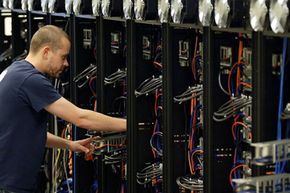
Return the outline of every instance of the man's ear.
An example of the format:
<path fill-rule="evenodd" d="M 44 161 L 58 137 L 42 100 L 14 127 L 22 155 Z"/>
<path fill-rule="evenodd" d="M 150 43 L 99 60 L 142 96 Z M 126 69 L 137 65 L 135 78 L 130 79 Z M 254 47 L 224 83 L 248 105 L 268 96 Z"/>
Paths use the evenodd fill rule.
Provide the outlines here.
<path fill-rule="evenodd" d="M 51 51 L 49 47 L 48 46 L 44 46 L 46 47 L 43 47 L 42 55 L 45 60 L 47 60 L 49 55 L 50 50 Z"/>

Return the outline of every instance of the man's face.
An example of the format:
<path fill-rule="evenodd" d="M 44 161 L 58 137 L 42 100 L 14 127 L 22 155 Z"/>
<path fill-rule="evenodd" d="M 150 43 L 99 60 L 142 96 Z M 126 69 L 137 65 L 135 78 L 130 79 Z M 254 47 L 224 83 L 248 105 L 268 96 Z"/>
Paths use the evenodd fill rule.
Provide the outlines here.
<path fill-rule="evenodd" d="M 61 48 L 56 50 L 51 50 L 49 53 L 48 65 L 47 74 L 51 77 L 58 78 L 65 69 L 65 68 L 69 66 L 67 59 L 70 49 L 70 42 L 66 38 L 62 38 L 61 41 Z"/>

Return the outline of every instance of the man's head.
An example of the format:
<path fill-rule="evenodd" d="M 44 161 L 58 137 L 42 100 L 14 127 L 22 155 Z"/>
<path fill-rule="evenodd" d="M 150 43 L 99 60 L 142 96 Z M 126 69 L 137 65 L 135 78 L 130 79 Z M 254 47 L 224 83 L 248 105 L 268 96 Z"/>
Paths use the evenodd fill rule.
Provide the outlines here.
<path fill-rule="evenodd" d="M 69 53 L 70 47 L 70 41 L 68 35 L 61 29 L 55 26 L 51 25 L 47 25 L 40 28 L 33 36 L 31 40 L 29 54 L 27 60 L 31 62 L 35 67 L 43 73 L 47 74 L 52 77 L 59 77 L 63 71 L 68 65 L 67 57 Z"/>

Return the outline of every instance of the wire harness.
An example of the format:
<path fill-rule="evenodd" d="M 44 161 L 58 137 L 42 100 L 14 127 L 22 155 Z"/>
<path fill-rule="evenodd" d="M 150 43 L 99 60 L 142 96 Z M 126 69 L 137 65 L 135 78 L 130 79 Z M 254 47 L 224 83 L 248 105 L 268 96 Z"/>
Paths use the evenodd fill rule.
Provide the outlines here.
<path fill-rule="evenodd" d="M 155 178 L 159 179 L 156 181 L 162 181 L 162 173 L 163 167 L 162 163 L 155 163 L 148 166 L 141 170 L 141 172 L 137 172 L 137 183 L 141 185 L 145 185 L 152 182 L 153 180 L 154 182 Z"/>
<path fill-rule="evenodd" d="M 219 111 L 214 112 L 213 119 L 218 122 L 224 121 L 235 115 L 239 113 L 242 109 L 252 105 L 252 98 L 244 95 L 240 96 L 242 97 L 233 97 L 228 101 L 221 106 L 218 110 Z"/>
<path fill-rule="evenodd" d="M 89 79 L 95 75 L 96 75 L 97 70 L 97 66 L 93 64 L 90 64 L 87 68 L 73 78 L 73 80 L 76 84 L 77 83 L 78 88 L 82 88 L 87 82 L 88 84 Z"/>
<path fill-rule="evenodd" d="M 178 177 L 176 180 L 176 182 L 180 188 L 193 191 L 198 191 L 203 192 L 203 179 L 204 178 L 195 176 L 189 175 L 188 176 Z"/>
<path fill-rule="evenodd" d="M 153 91 L 154 91 L 160 88 L 161 86 L 162 88 L 162 75 L 160 75 L 160 76 L 156 78 L 153 76 L 149 78 L 142 82 L 139 86 L 135 91 L 135 96 L 138 97 L 142 95 L 147 95 Z"/>
<path fill-rule="evenodd" d="M 194 98 L 201 96 L 203 93 L 203 85 L 197 84 L 199 85 L 196 85 L 192 87 L 188 87 L 188 89 L 181 94 L 177 96 L 174 97 L 174 102 L 179 102 L 181 104 L 183 102 L 185 102 Z"/>
<path fill-rule="evenodd" d="M 127 75 L 127 71 L 125 68 L 124 70 L 118 69 L 117 71 L 107 77 L 105 77 L 104 82 L 105 85 L 111 84 L 115 84 L 117 82 L 124 79 L 124 77 L 125 79 Z"/>

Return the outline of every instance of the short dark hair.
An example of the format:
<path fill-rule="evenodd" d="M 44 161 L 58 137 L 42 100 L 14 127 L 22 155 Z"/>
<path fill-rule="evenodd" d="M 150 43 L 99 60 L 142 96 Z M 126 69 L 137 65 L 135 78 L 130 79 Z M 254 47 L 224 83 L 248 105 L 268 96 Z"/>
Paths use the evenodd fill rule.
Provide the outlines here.
<path fill-rule="evenodd" d="M 33 36 L 31 40 L 30 47 L 30 52 L 35 53 L 37 53 L 40 49 L 42 47 L 46 45 L 50 46 L 53 50 L 56 50 L 61 48 L 61 40 L 63 37 L 67 39 L 67 40 L 71 40 L 70 39 L 67 33 L 60 28 L 56 26 L 52 25 L 46 25 L 40 28 L 39 28 Z"/>

